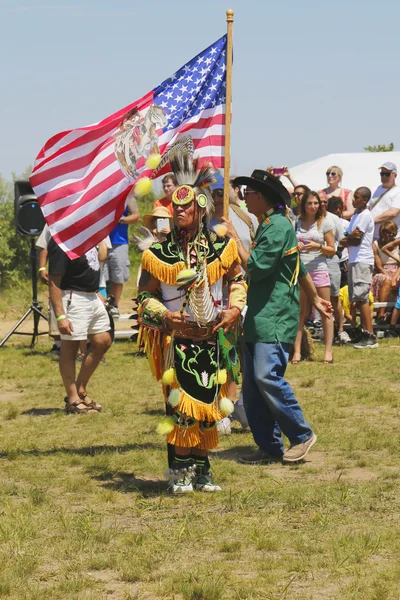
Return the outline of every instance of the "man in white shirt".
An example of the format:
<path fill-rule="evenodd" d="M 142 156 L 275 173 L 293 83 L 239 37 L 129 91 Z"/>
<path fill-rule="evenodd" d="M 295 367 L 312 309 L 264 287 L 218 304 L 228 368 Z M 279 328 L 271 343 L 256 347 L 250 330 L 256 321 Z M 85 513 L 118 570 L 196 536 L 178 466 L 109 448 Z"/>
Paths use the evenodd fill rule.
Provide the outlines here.
<path fill-rule="evenodd" d="M 375 226 L 374 239 L 378 239 L 380 225 L 385 221 L 392 220 L 396 223 L 398 228 L 400 227 L 400 187 L 396 185 L 397 169 L 396 163 L 386 162 L 380 168 L 381 184 L 375 191 L 367 206 L 371 212 L 374 219 Z"/>
<path fill-rule="evenodd" d="M 364 329 L 361 341 L 353 346 L 358 349 L 369 348 L 377 348 L 378 344 L 373 330 L 371 313 L 368 300 L 374 265 L 374 254 L 372 249 L 374 234 L 374 222 L 371 212 L 366 209 L 371 196 L 371 191 L 366 187 L 360 187 L 354 192 L 353 203 L 356 212 L 351 219 L 344 238 L 340 241 L 340 245 L 349 249 L 348 289 L 350 301 L 355 302 L 360 312 Z"/>

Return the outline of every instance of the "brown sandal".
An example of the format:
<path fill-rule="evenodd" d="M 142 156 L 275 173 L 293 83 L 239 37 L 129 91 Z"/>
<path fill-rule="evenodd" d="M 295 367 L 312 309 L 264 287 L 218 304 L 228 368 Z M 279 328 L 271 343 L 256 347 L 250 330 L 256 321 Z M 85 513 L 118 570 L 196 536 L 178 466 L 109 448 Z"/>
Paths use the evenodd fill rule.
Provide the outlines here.
<path fill-rule="evenodd" d="M 80 392 L 82 393 L 78 393 L 78 395 L 81 400 L 86 406 L 95 410 L 99 412 L 102 410 L 102 405 L 95 401 L 96 400 L 91 400 L 88 395 L 87 392 Z"/>
<path fill-rule="evenodd" d="M 83 402 L 79 400 L 70 403 L 68 397 L 65 397 L 64 400 L 66 405 L 65 410 L 66 414 L 82 414 L 98 412 L 98 411 L 87 405 Z"/>

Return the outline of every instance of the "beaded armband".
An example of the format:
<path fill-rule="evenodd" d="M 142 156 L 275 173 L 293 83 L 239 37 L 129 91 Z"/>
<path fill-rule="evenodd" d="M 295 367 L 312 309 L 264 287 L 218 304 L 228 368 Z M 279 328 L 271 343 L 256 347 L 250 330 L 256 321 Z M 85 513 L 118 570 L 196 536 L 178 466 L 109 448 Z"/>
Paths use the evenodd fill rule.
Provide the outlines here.
<path fill-rule="evenodd" d="M 163 329 L 164 327 L 163 317 L 168 311 L 168 310 L 161 301 L 148 292 L 141 292 L 138 296 L 137 300 L 138 302 L 138 314 L 140 323 L 142 326 L 154 329 Z"/>

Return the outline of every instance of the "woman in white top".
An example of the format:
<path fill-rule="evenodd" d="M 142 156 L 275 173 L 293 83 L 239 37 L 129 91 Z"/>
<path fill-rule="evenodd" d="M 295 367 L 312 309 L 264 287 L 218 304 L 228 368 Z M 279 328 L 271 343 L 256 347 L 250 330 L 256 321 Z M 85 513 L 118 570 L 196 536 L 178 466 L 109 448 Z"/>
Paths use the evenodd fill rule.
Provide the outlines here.
<path fill-rule="evenodd" d="M 334 255 L 336 251 L 332 226 L 323 216 L 323 211 L 319 195 L 315 192 L 310 192 L 302 197 L 299 207 L 299 218 L 296 224 L 296 232 L 300 257 L 307 269 L 313 281 L 319 296 L 328 301 L 330 300 L 330 281 L 327 262 L 327 257 Z M 301 342 L 304 324 L 311 310 L 311 306 L 304 292 L 300 291 L 300 318 L 298 331 L 294 346 L 292 364 L 297 364 L 301 359 Z M 324 363 L 328 364 L 333 362 L 332 352 L 333 330 L 333 320 L 321 315 L 324 334 L 325 350 Z"/>

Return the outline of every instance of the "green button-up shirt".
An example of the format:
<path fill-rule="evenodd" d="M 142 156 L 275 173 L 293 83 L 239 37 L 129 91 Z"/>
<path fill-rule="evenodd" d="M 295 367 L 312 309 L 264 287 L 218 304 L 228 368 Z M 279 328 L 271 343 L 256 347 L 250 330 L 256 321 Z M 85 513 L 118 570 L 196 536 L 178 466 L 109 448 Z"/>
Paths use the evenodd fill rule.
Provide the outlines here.
<path fill-rule="evenodd" d="M 293 227 L 287 218 L 280 212 L 274 212 L 259 226 L 247 264 L 249 273 L 248 308 L 244 323 L 245 342 L 261 342 L 272 343 L 277 341 L 290 344 L 294 342 L 297 332 L 299 320 L 299 282 L 293 283 L 293 276 L 298 261 L 297 240 Z M 299 277 L 305 276 L 308 272 L 301 261 Z"/>

